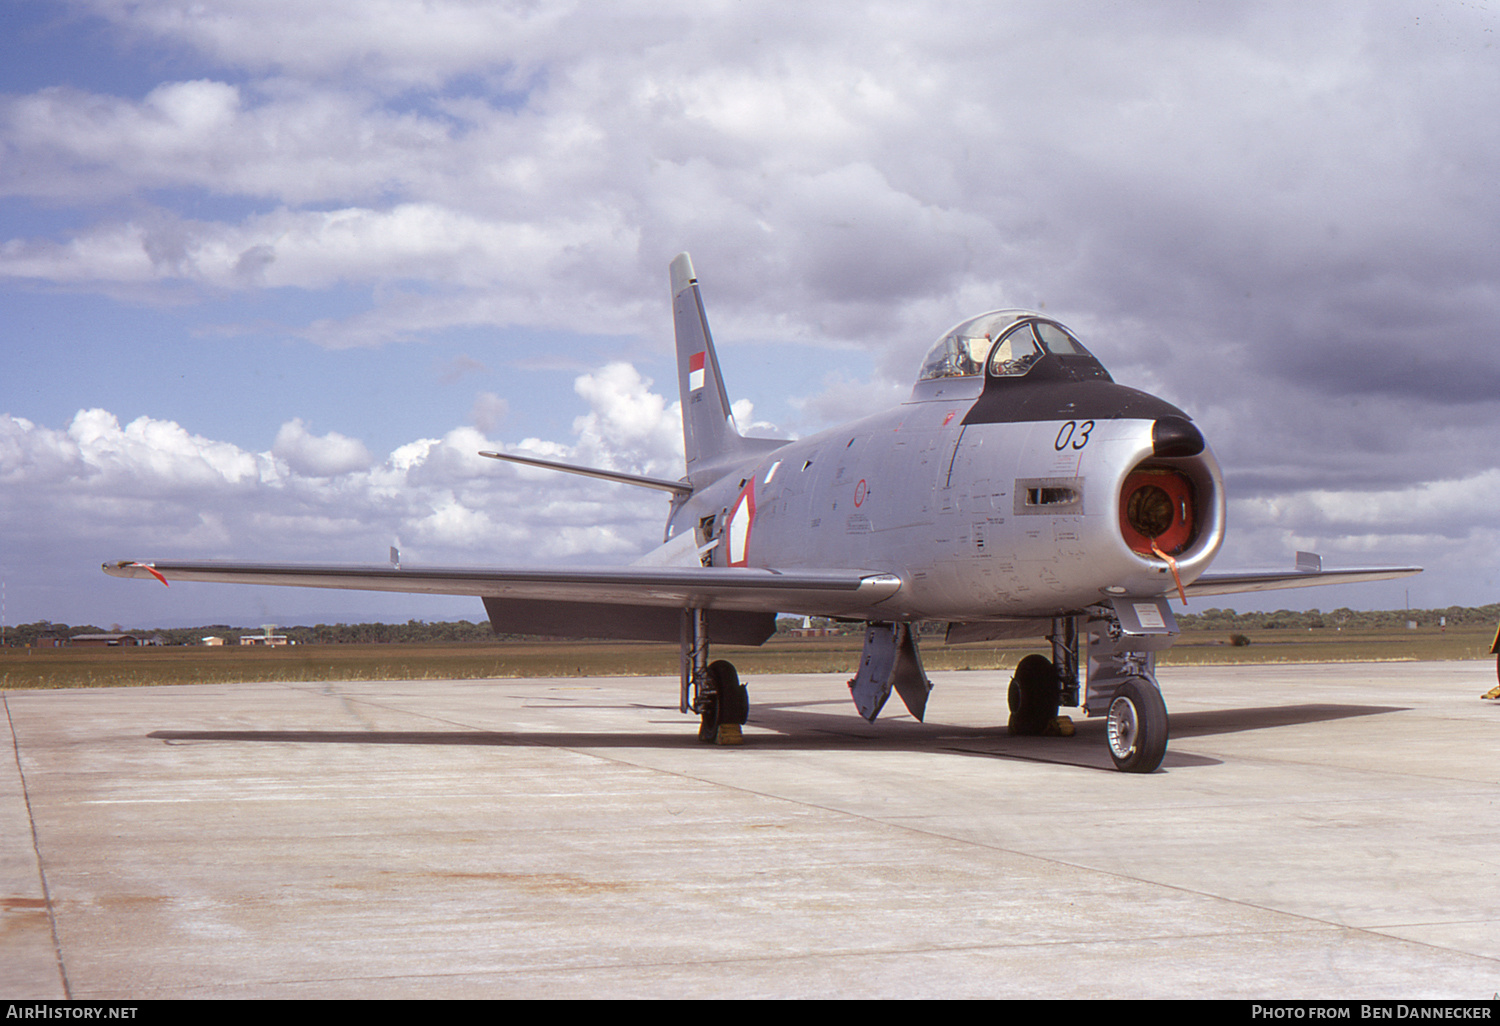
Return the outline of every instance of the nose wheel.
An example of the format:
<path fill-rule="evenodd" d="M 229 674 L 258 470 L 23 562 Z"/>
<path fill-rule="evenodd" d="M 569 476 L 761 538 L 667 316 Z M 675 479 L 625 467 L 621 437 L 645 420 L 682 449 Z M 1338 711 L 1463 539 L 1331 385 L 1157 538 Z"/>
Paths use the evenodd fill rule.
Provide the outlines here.
<path fill-rule="evenodd" d="M 1124 772 L 1149 773 L 1158 768 L 1164 757 L 1168 738 L 1167 710 L 1158 688 L 1144 678 L 1128 678 L 1118 689 L 1108 709 L 1106 724 L 1107 746 L 1116 768 Z"/>

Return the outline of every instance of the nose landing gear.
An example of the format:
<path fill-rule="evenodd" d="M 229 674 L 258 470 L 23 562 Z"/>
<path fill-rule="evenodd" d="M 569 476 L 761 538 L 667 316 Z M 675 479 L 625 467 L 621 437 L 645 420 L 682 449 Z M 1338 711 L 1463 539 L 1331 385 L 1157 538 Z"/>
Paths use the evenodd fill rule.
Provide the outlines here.
<path fill-rule="evenodd" d="M 1157 769 L 1165 757 L 1169 735 L 1168 714 L 1154 675 L 1155 652 L 1170 646 L 1178 631 L 1165 598 L 1129 598 L 1089 607 L 1084 615 L 1053 618 L 1053 661 L 1039 655 L 1026 656 L 1018 665 L 1009 689 L 1010 733 L 1017 735 L 1041 735 L 1056 718 L 1059 704 L 1078 705 L 1081 690 L 1085 696 L 1081 704 L 1089 716 L 1106 715 L 1106 743 L 1113 765 L 1122 772 L 1149 773 Z M 1080 620 L 1087 631 L 1087 687 L 1080 688 Z"/>

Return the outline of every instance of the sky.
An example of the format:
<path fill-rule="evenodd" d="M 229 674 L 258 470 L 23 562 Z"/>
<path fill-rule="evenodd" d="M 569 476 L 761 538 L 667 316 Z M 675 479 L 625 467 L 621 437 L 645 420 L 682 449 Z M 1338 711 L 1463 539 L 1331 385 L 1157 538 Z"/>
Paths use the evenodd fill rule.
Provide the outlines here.
<path fill-rule="evenodd" d="M 682 473 L 667 271 L 674 254 L 691 251 L 739 424 L 750 433 L 795 438 L 902 401 L 925 351 L 950 324 L 997 306 L 1039 308 L 1073 329 L 1119 381 L 1166 397 L 1198 421 L 1224 470 L 1230 530 L 1214 569 L 1289 567 L 1300 548 L 1332 565 L 1419 564 L 1427 573 L 1401 582 L 1207 599 L 1233 609 L 1433 608 L 1500 601 L 1500 2 L 904 2 L 837 5 L 732 0 L 614 4 L 533 0 L 3 0 L 0 21 L 0 621 L 136 626 L 482 619 L 477 600 L 124 581 L 99 573 L 105 560 L 186 558 L 381 563 L 394 543 L 408 565 L 624 564 L 659 541 L 667 505 L 661 493 L 499 464 L 474 454 L 493 447 L 673 479 Z"/>

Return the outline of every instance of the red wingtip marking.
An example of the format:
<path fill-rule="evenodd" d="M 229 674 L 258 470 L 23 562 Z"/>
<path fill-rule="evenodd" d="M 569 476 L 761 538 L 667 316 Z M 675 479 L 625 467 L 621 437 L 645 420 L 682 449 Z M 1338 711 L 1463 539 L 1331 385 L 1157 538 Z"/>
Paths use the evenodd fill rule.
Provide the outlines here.
<path fill-rule="evenodd" d="M 143 563 L 136 562 L 130 565 L 144 569 L 159 581 L 166 587 L 170 587 L 169 583 L 166 578 L 153 567 Z"/>

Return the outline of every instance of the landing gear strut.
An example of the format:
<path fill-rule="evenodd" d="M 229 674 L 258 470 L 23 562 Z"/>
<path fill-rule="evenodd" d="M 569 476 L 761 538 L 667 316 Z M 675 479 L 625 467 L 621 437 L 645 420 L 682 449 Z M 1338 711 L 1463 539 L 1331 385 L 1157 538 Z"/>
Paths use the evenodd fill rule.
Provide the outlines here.
<path fill-rule="evenodd" d="M 1088 632 L 1086 710 L 1089 715 L 1106 714 L 1106 741 L 1113 763 L 1122 772 L 1149 773 L 1159 768 L 1168 746 L 1169 728 L 1167 711 L 1154 675 L 1156 652 L 1170 646 L 1178 631 L 1166 598 L 1123 598 L 1089 608 L 1086 626 Z"/>
<path fill-rule="evenodd" d="M 699 740 L 705 743 L 735 745 L 741 743 L 742 727 L 748 720 L 748 693 L 732 664 L 723 660 L 708 662 L 708 635 L 705 610 L 701 609 L 684 610 L 682 631 L 681 712 L 697 712 L 700 717 Z"/>

